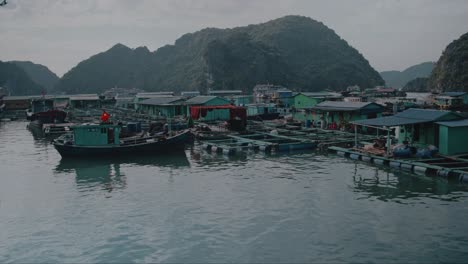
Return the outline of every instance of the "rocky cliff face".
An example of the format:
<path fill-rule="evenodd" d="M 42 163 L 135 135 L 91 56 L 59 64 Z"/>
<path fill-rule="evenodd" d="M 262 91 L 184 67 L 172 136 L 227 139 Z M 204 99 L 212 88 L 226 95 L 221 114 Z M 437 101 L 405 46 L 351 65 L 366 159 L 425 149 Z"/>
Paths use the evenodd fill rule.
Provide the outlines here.
<path fill-rule="evenodd" d="M 428 88 L 432 91 L 436 92 L 455 91 L 468 91 L 468 32 L 448 45 L 436 65 L 428 81 Z"/>

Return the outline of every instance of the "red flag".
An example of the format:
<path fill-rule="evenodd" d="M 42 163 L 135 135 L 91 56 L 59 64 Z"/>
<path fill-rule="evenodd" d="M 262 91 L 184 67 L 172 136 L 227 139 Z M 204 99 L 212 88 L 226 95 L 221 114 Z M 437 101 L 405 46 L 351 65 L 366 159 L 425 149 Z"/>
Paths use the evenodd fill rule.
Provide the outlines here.
<path fill-rule="evenodd" d="M 109 119 L 110 118 L 110 114 L 105 111 L 104 110 L 101 116 L 101 120 L 104 122 L 107 122 Z"/>

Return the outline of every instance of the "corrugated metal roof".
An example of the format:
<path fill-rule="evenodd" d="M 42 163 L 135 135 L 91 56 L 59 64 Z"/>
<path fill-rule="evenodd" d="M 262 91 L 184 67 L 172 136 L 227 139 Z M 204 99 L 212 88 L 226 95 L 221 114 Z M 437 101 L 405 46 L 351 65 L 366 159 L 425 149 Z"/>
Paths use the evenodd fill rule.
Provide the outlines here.
<path fill-rule="evenodd" d="M 406 110 L 395 115 L 395 116 L 404 118 L 417 119 L 425 120 L 430 121 L 435 121 L 448 114 L 452 113 L 454 112 L 448 111 L 437 110 L 429 109 L 423 109 L 411 108 Z"/>
<path fill-rule="evenodd" d="M 359 110 L 369 105 L 373 104 L 383 108 L 383 107 L 379 105 L 372 102 L 354 102 L 334 101 L 325 101 L 316 105 L 316 106 L 312 108 L 318 110 L 341 111 L 354 111 Z"/>
<path fill-rule="evenodd" d="M 455 113 L 450 111 L 446 111 L 425 109 L 415 109 L 411 108 L 393 116 L 377 118 L 373 119 L 361 120 L 353 122 L 353 123 L 362 125 L 379 126 L 385 126 L 389 127 L 405 125 L 412 124 L 426 123 L 430 122 L 434 122 L 441 119 L 447 115 L 456 115 L 462 117 Z"/>
<path fill-rule="evenodd" d="M 447 92 L 439 94 L 442 96 L 446 96 L 455 97 L 461 96 L 466 94 L 466 92 Z"/>
<path fill-rule="evenodd" d="M 242 90 L 212 90 L 208 92 L 211 93 L 219 93 L 232 92 L 239 93 L 237 92 L 242 92 Z"/>
<path fill-rule="evenodd" d="M 196 105 L 199 104 L 204 104 L 211 100 L 216 99 L 214 98 L 219 98 L 225 100 L 228 105 L 229 101 L 225 99 L 215 96 L 195 96 L 197 97 L 190 98 L 190 99 L 186 101 L 186 104 Z"/>
<path fill-rule="evenodd" d="M 42 96 L 6 96 L 5 95 L 4 100 L 30 100 L 34 98 L 39 98 Z"/>
<path fill-rule="evenodd" d="M 71 96 L 67 95 L 44 95 L 46 96 L 38 95 L 32 95 L 28 96 L 6 96 L 5 95 L 4 100 L 23 100 L 30 99 L 28 100 L 35 99 L 67 99 Z"/>
<path fill-rule="evenodd" d="M 428 122 L 427 120 L 423 120 L 404 118 L 399 117 L 395 116 L 387 116 L 389 117 L 384 117 L 371 119 L 359 120 L 351 123 L 359 124 L 358 125 L 379 126 L 384 126 L 391 127 L 404 125 L 413 124 L 424 123 Z"/>
<path fill-rule="evenodd" d="M 437 124 L 449 127 L 468 127 L 468 119 L 463 119 L 465 120 L 451 121 L 437 122 Z"/>
<path fill-rule="evenodd" d="M 174 94 L 174 92 L 141 92 L 143 93 L 138 93 L 134 96 L 137 98 L 149 98 L 162 97 L 173 96 Z"/>
<path fill-rule="evenodd" d="M 181 97 L 176 97 L 172 96 L 174 97 L 159 97 L 147 99 L 140 102 L 139 103 L 139 104 L 144 105 L 165 105 L 175 103 L 175 102 L 185 100 Z"/>
<path fill-rule="evenodd" d="M 342 97 L 342 95 L 338 93 L 322 92 L 303 92 L 298 94 L 302 94 L 308 97 L 317 97 L 321 98 L 328 97 Z"/>
<path fill-rule="evenodd" d="M 82 95 L 70 95 L 69 100 L 72 101 L 78 101 L 95 100 L 99 100 L 99 96 L 96 94 L 84 94 Z"/>

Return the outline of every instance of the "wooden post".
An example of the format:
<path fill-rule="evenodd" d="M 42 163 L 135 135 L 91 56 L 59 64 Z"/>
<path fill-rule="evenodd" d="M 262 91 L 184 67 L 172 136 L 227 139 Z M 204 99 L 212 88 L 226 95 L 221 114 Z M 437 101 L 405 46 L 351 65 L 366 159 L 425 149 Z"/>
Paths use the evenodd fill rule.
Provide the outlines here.
<path fill-rule="evenodd" d="M 387 132 L 387 156 L 390 156 L 391 146 L 390 131 L 390 129 L 388 129 Z"/>
<path fill-rule="evenodd" d="M 357 130 L 357 126 L 355 123 L 354 127 L 355 133 L 355 146 L 357 149 L 358 145 L 358 141 Z"/>

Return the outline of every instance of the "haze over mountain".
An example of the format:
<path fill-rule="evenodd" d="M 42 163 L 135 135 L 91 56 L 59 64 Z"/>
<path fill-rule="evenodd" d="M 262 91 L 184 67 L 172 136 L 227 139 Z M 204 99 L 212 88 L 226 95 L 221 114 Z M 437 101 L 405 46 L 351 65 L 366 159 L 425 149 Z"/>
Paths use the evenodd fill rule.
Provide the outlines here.
<path fill-rule="evenodd" d="M 463 91 L 468 92 L 468 33 L 465 33 L 464 35 L 450 43 L 446 48 L 437 63 L 428 81 L 428 89 L 435 92 L 456 91 Z"/>
<path fill-rule="evenodd" d="M 41 93 L 43 89 L 42 86 L 34 82 L 24 70 L 20 67 L 13 63 L 5 62 L 0 61 L 0 87 L 6 88 L 9 95 L 37 95 Z"/>
<path fill-rule="evenodd" d="M 60 78 L 47 67 L 43 65 L 34 63 L 30 61 L 10 61 L 15 64 L 24 70 L 33 81 L 42 86 L 48 91 L 51 91 L 58 82 Z"/>
<path fill-rule="evenodd" d="M 409 81 L 419 78 L 429 77 L 434 67 L 434 62 L 425 62 L 410 67 L 402 71 L 384 71 L 380 73 L 380 74 L 385 81 L 386 85 L 387 86 L 395 88 L 401 88 L 405 86 Z"/>
<path fill-rule="evenodd" d="M 313 91 L 325 89 L 341 89 L 349 85 L 358 85 L 362 87 L 371 87 L 385 83 L 380 75 L 370 66 L 368 61 L 355 49 L 350 46 L 333 31 L 320 22 L 301 16 L 287 16 L 264 23 L 229 29 L 208 28 L 197 32 L 186 34 L 176 40 L 175 45 L 167 45 L 151 53 L 145 46 L 134 50 L 119 44 L 80 63 L 64 75 L 57 85 L 56 90 L 69 93 L 86 92 L 100 92 L 112 87 L 134 87 L 152 91 L 169 91 L 220 89 L 241 89 L 247 92 L 251 90 L 256 83 L 273 83 L 304 91 Z"/>
<path fill-rule="evenodd" d="M 408 92 L 428 92 L 427 84 L 428 80 L 428 77 L 418 77 L 408 82 L 402 89 L 403 91 Z"/>

